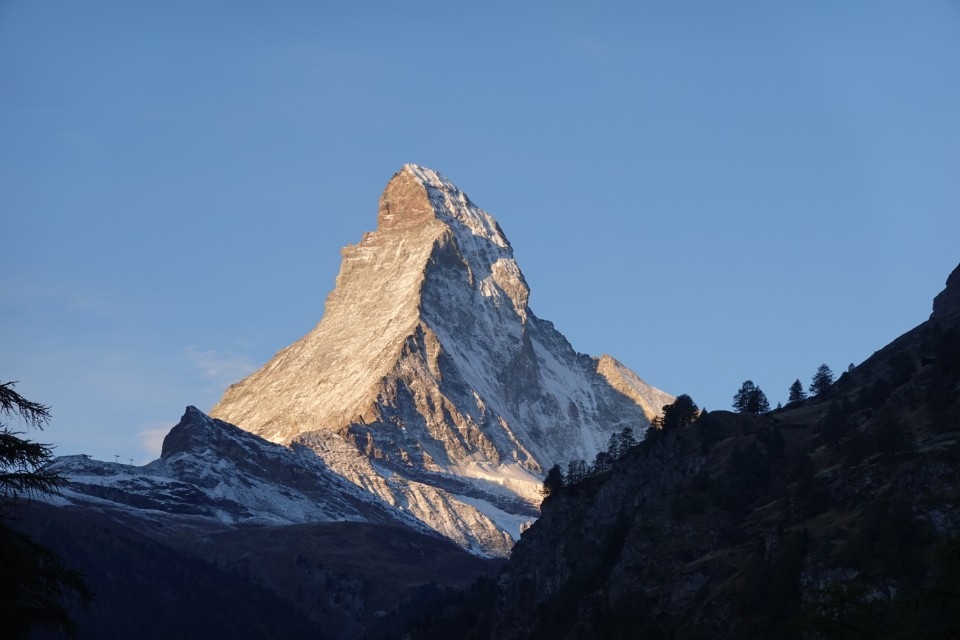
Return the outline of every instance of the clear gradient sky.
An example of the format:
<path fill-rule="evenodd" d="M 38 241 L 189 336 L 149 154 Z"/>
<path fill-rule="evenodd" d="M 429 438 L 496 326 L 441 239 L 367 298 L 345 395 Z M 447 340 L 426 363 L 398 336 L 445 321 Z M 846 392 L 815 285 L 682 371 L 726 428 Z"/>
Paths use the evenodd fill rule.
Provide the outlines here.
<path fill-rule="evenodd" d="M 53 423 L 36 439 L 55 442 L 58 453 L 143 462 L 158 456 L 160 439 L 190 403 L 208 411 L 226 388 L 316 325 L 339 267 L 339 249 L 375 227 L 378 196 L 389 177 L 408 161 L 442 172 L 500 221 L 532 290 L 531 308 L 555 324 L 581 353 L 614 355 L 652 384 L 712 409 L 727 408 L 742 381 L 752 378 L 776 405 L 796 377 L 806 385 L 821 362 L 840 372 L 922 321 L 960 255 L 960 4 L 954 0 L 913 2 L 480 2 L 166 2 L 1 0 L 0 5 L 0 380 L 19 380 L 19 393 L 52 406 Z"/>

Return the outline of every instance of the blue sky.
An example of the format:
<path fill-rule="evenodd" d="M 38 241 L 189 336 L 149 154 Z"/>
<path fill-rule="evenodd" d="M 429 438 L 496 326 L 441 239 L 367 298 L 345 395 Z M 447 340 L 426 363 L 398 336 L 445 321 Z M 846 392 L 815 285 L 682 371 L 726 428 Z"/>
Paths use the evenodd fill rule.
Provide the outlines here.
<path fill-rule="evenodd" d="M 960 4 L 944 2 L 762 2 L 482 3 L 463 8 L 445 3 L 88 2 L 6 0 L 0 4 L 0 210 L 4 251 L 0 273 L 0 376 L 29 398 L 52 405 L 53 423 L 37 438 L 58 444 L 57 452 L 145 462 L 188 403 L 209 410 L 224 389 L 316 325 L 339 267 L 339 249 L 374 228 L 380 190 L 404 162 L 416 162 L 443 172 L 500 221 L 532 290 L 531 308 L 554 323 L 581 353 L 611 353 L 653 384 L 713 409 L 727 407 L 743 379 L 753 379 L 776 405 L 796 377 L 805 384 L 824 361 L 838 373 L 922 321 L 960 255 Z"/>

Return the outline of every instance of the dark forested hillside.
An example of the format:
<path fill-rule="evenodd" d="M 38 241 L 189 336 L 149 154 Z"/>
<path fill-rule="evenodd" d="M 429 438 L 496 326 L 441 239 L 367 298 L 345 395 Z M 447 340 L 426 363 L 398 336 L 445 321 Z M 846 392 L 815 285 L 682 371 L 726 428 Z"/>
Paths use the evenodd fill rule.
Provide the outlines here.
<path fill-rule="evenodd" d="M 428 638 L 457 633 L 466 638 L 960 638 L 960 304 L 960 267 L 936 301 L 932 317 L 844 375 L 818 395 L 766 414 L 703 413 L 690 427 L 653 432 L 606 471 L 554 490 L 544 503 L 540 520 L 524 534 L 498 581 L 477 586 L 477 595 L 425 611 L 412 627 L 410 637 Z"/>

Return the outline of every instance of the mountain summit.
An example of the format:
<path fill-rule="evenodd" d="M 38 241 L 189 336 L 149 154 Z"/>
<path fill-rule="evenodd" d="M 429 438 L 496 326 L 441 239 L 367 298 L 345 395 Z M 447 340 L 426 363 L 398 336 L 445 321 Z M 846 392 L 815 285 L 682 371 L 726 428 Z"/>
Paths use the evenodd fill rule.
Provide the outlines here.
<path fill-rule="evenodd" d="M 342 266 L 320 322 L 310 333 L 283 350 L 258 371 L 229 388 L 210 414 L 276 443 L 307 445 L 335 472 L 405 511 L 472 551 L 488 555 L 506 555 L 523 522 L 535 518 L 540 480 L 549 465 L 592 456 L 607 446 L 610 436 L 630 426 L 638 435 L 673 397 L 656 389 L 611 357 L 593 358 L 576 352 L 552 324 L 536 317 L 528 306 L 529 288 L 513 256 L 512 248 L 495 219 L 472 203 L 465 193 L 435 171 L 408 163 L 389 181 L 380 199 L 377 230 L 342 250 Z"/>

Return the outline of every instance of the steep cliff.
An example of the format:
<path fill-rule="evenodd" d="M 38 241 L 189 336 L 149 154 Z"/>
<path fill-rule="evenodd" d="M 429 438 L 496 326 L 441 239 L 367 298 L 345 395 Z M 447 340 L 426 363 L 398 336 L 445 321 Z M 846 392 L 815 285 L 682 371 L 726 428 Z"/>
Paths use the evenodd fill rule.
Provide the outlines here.
<path fill-rule="evenodd" d="M 506 555 L 524 522 L 536 518 L 540 482 L 547 467 L 574 458 L 589 459 L 606 446 L 610 435 L 628 426 L 641 433 L 671 396 L 652 387 L 612 358 L 593 358 L 576 352 L 552 324 L 536 317 L 528 306 L 529 290 L 505 236 L 494 218 L 473 204 L 461 190 L 432 170 L 407 164 L 389 182 L 380 200 L 377 230 L 344 250 L 341 269 L 320 323 L 310 333 L 282 351 L 256 373 L 230 387 L 210 414 L 274 442 L 307 445 L 334 471 L 415 517 L 467 548 L 483 554 Z"/>

